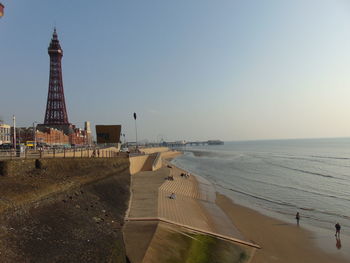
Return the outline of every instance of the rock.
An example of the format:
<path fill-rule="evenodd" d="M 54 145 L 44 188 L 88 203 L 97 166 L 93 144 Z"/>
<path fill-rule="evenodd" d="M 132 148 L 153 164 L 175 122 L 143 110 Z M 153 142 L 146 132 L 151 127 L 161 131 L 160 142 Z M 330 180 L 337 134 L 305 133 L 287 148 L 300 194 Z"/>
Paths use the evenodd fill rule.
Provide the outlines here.
<path fill-rule="evenodd" d="M 93 220 L 97 223 L 99 223 L 103 221 L 104 220 L 98 217 L 93 217 Z"/>

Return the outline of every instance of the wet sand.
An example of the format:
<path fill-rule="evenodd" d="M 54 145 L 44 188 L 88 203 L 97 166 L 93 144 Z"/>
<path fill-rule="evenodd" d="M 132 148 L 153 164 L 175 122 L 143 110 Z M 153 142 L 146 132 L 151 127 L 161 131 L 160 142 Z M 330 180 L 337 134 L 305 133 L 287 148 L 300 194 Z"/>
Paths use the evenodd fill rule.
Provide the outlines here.
<path fill-rule="evenodd" d="M 226 213 L 242 234 L 248 239 L 260 245 L 262 249 L 256 251 L 252 263 L 269 263 L 273 262 L 288 263 L 294 263 L 298 262 L 307 263 L 341 263 L 349 262 L 349 259 L 346 259 L 337 254 L 326 253 L 316 245 L 314 234 L 302 228 L 261 214 L 253 210 L 236 204 L 230 199 L 218 193 L 216 202 Z M 330 239 L 335 238 L 330 235 Z"/>

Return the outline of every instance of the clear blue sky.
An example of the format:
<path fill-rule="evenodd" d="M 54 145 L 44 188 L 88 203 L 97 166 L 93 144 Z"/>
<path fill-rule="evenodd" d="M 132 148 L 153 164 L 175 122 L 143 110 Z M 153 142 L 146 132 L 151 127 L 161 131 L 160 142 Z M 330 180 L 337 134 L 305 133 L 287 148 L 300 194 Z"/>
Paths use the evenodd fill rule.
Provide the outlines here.
<path fill-rule="evenodd" d="M 0 116 L 9 124 L 14 113 L 20 126 L 29 125 L 34 121 L 43 122 L 48 86 L 49 60 L 47 49 L 55 24 L 64 51 L 63 64 L 64 87 L 69 118 L 70 122 L 82 126 L 84 120 L 89 120 L 94 124 L 121 124 L 129 140 L 134 140 L 134 126 L 132 115 L 134 111 L 138 113 L 138 132 L 141 139 L 156 140 L 162 138 L 169 140 L 201 140 L 212 139 L 235 140 L 350 136 L 350 2 L 333 0 L 251 1 L 161 0 L 157 1 L 75 0 L 1 0 L 5 6 L 5 15 L 0 21 Z"/>

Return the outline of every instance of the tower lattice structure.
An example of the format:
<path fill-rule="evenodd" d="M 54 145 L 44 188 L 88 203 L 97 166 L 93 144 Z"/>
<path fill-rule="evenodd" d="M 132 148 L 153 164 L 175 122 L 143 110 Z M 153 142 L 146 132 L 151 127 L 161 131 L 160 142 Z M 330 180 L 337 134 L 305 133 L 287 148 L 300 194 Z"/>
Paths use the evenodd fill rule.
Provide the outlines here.
<path fill-rule="evenodd" d="M 69 125 L 68 117 L 66 108 L 62 77 L 62 71 L 61 62 L 63 55 L 63 51 L 60 45 L 57 34 L 55 27 L 51 41 L 48 48 L 48 53 L 50 57 L 50 69 L 49 84 L 47 101 L 45 117 L 44 121 L 44 125 Z"/>

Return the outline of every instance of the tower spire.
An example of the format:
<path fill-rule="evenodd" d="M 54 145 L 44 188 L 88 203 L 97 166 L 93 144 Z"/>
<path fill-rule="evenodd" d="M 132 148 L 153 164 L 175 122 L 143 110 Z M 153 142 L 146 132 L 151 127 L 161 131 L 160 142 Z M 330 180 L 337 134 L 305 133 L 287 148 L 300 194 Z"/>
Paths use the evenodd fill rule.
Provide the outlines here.
<path fill-rule="evenodd" d="M 54 40 L 58 40 L 57 31 L 56 32 L 56 27 L 54 27 L 54 30 L 52 39 Z"/>

